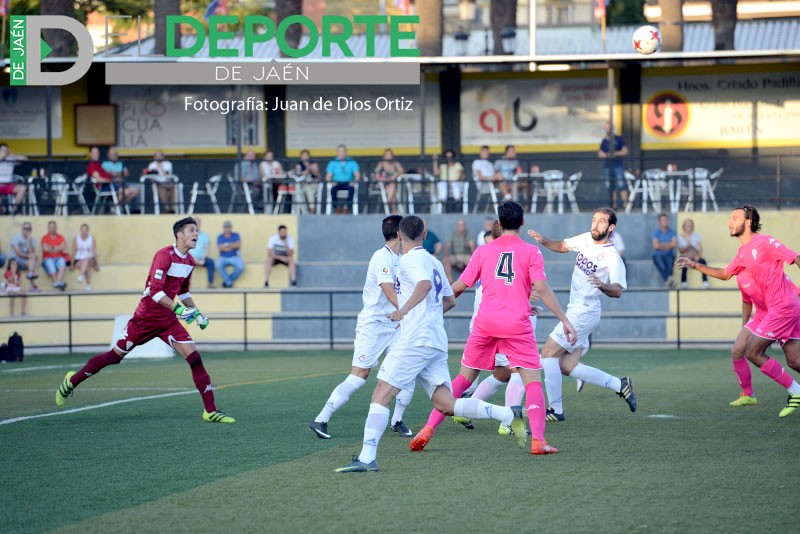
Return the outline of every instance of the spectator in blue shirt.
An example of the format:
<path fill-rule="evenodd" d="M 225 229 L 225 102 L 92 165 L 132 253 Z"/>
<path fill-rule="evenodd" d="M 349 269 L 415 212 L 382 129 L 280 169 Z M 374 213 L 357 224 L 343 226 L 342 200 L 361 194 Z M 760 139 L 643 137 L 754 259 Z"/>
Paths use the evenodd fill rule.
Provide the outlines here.
<path fill-rule="evenodd" d="M 618 209 L 617 200 L 619 195 L 622 202 L 620 209 L 624 209 L 627 205 L 629 192 L 624 173 L 624 157 L 629 156 L 629 151 L 622 137 L 618 135 L 614 135 L 613 157 L 612 159 L 609 148 L 609 140 L 608 135 L 611 130 L 611 123 L 606 121 L 605 126 L 606 135 L 601 142 L 598 152 L 598 157 L 604 160 L 604 170 L 603 174 L 606 185 L 611 192 L 612 204 L 612 209 Z"/>
<path fill-rule="evenodd" d="M 326 170 L 325 181 L 329 182 L 333 181 L 335 184 L 331 189 L 331 194 L 336 213 L 349 213 L 352 209 L 354 193 L 354 188 L 352 182 L 360 180 L 360 172 L 358 164 L 351 158 L 347 156 L 347 150 L 345 145 L 337 145 L 337 158 L 328 163 Z M 342 206 L 338 198 L 339 191 L 347 191 L 347 204 Z"/>
<path fill-rule="evenodd" d="M 244 269 L 244 264 L 240 256 L 241 240 L 239 234 L 232 231 L 232 225 L 230 221 L 224 221 L 223 226 L 223 233 L 217 237 L 217 245 L 220 252 L 220 256 L 216 261 L 216 268 L 223 280 L 223 287 L 228 288 L 232 287 L 235 280 L 240 276 Z M 229 274 L 226 267 L 233 267 L 233 271 Z"/>
<path fill-rule="evenodd" d="M 198 217 L 194 217 L 198 228 L 198 237 L 195 248 L 189 250 L 189 252 L 195 260 L 196 267 L 205 267 L 207 270 L 208 288 L 213 288 L 215 265 L 214 261 L 210 256 L 210 239 L 207 233 L 201 230 L 201 219 Z"/>
<path fill-rule="evenodd" d="M 667 286 L 674 287 L 673 268 L 675 261 L 675 251 L 678 245 L 677 235 L 675 231 L 669 227 L 669 216 L 665 213 L 661 213 L 658 218 L 659 227 L 652 232 L 652 255 L 654 263 Z"/>

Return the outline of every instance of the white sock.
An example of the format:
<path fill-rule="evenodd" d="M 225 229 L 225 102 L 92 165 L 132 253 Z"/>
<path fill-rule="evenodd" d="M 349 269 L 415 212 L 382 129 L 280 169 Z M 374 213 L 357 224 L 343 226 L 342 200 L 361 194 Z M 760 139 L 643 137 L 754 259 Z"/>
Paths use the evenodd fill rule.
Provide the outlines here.
<path fill-rule="evenodd" d="M 606 388 L 616 392 L 621 392 L 621 380 L 601 370 L 580 363 L 579 362 L 569 376 L 576 379 L 580 379 L 590 384 L 600 387 Z"/>
<path fill-rule="evenodd" d="M 391 423 L 393 426 L 397 421 L 402 421 L 404 414 L 412 399 L 414 392 L 413 388 L 409 390 L 401 390 L 396 397 L 395 408 L 392 416 Z"/>
<path fill-rule="evenodd" d="M 472 397 L 481 400 L 487 400 L 495 394 L 504 383 L 492 375 L 483 380 L 472 395 Z"/>
<path fill-rule="evenodd" d="M 513 420 L 513 411 L 509 407 L 494 405 L 478 399 L 470 398 L 468 399 L 456 399 L 454 407 L 454 415 L 471 419 L 494 419 L 502 422 L 509 426 Z"/>
<path fill-rule="evenodd" d="M 376 459 L 378 444 L 388 424 L 390 412 L 389 408 L 383 406 L 377 403 L 371 403 L 365 424 L 364 433 L 364 438 L 361 451 L 357 459 L 364 463 L 370 463 Z"/>
<path fill-rule="evenodd" d="M 563 414 L 562 376 L 560 366 L 560 358 L 541 358 L 544 374 L 544 382 L 548 404 L 553 409 L 555 413 Z"/>
<path fill-rule="evenodd" d="M 479 374 L 476 378 L 464 392 L 462 395 L 466 395 L 469 396 L 473 395 L 479 384 L 481 380 L 480 381 L 480 376 Z"/>
<path fill-rule="evenodd" d="M 347 378 L 334 389 L 322 410 L 315 419 L 315 422 L 328 422 L 333 413 L 342 406 L 347 403 L 352 394 L 365 384 L 366 380 L 351 374 Z"/>
<path fill-rule="evenodd" d="M 518 373 L 513 373 L 506 388 L 505 397 L 505 405 L 506 407 L 521 405 L 525 392 L 525 387 L 521 375 Z"/>
<path fill-rule="evenodd" d="M 800 394 L 800 384 L 797 383 L 799 382 L 793 381 L 789 388 L 787 388 L 787 392 L 791 395 L 796 395 Z"/>

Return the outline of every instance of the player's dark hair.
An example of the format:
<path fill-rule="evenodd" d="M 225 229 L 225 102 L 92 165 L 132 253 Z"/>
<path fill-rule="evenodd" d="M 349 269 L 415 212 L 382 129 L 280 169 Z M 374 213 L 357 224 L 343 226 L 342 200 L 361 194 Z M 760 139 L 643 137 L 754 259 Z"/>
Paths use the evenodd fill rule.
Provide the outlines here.
<path fill-rule="evenodd" d="M 615 212 L 612 208 L 606 207 L 601 207 L 594 210 L 593 214 L 596 213 L 602 213 L 608 216 L 609 225 L 614 224 L 612 225 L 617 225 L 617 218 Z"/>
<path fill-rule="evenodd" d="M 399 224 L 399 231 L 406 236 L 409 240 L 414 241 L 421 239 L 425 228 L 423 220 L 419 217 L 414 215 L 410 215 L 403 217 Z"/>
<path fill-rule="evenodd" d="M 278 231 L 282 230 L 283 229 L 287 229 L 287 226 L 285 225 L 281 225 L 278 227 Z"/>
<path fill-rule="evenodd" d="M 173 233 L 176 238 L 177 234 L 182 231 L 184 227 L 188 225 L 193 224 L 198 225 L 195 219 L 191 217 L 186 217 L 174 223 L 173 228 Z"/>
<path fill-rule="evenodd" d="M 399 228 L 400 223 L 403 217 L 399 215 L 391 215 L 382 220 L 382 232 L 385 240 L 388 241 L 397 238 L 397 235 Z"/>
<path fill-rule="evenodd" d="M 762 226 L 760 222 L 760 216 L 758 210 L 754 206 L 750 205 L 744 205 L 735 209 L 740 209 L 744 211 L 745 219 L 750 219 L 750 228 L 753 233 L 757 233 L 761 230 Z"/>
<path fill-rule="evenodd" d="M 498 216 L 501 227 L 505 230 L 517 230 L 522 226 L 524 217 L 522 205 L 512 200 L 505 200 L 498 207 Z"/>
<path fill-rule="evenodd" d="M 493 235 L 492 230 L 487 230 L 489 231 L 485 231 L 483 236 L 484 238 L 485 239 L 489 237 L 493 237 Z"/>

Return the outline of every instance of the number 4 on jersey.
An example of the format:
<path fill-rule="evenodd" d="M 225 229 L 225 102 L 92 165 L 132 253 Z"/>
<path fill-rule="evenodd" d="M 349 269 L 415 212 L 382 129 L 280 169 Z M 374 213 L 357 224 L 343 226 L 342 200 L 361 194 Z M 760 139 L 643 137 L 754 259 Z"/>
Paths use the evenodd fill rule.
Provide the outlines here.
<path fill-rule="evenodd" d="M 501 252 L 496 269 L 495 278 L 500 279 L 504 279 L 506 285 L 512 285 L 515 275 L 513 268 L 513 252 Z"/>

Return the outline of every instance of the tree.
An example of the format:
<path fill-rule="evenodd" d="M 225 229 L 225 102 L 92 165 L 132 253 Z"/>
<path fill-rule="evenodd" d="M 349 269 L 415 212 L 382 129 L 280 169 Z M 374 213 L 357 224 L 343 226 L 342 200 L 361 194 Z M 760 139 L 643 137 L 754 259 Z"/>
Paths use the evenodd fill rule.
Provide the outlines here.
<path fill-rule="evenodd" d="M 419 26 L 416 33 L 418 46 L 422 57 L 442 56 L 443 16 L 442 0 L 420 0 L 415 3 L 417 14 L 420 20 Z"/>
<path fill-rule="evenodd" d="M 277 24 L 289 16 L 302 15 L 303 0 L 277 0 L 276 5 Z M 298 24 L 293 24 L 287 28 L 285 35 L 285 39 L 288 46 L 297 50 L 302 36 L 302 27 Z M 282 56 L 286 57 L 285 53 L 281 52 Z"/>
<path fill-rule="evenodd" d="M 165 55 L 167 47 L 167 16 L 180 14 L 180 0 L 155 0 L 153 7 L 155 31 L 155 44 L 154 53 L 158 55 Z M 181 38 L 180 31 L 174 31 L 174 42 L 171 43 L 173 48 L 180 48 Z"/>
<path fill-rule="evenodd" d="M 682 12 L 683 0 L 660 0 L 660 4 L 662 13 L 662 20 L 660 27 L 662 38 L 662 50 L 668 52 L 683 52 L 683 17 Z"/>
<path fill-rule="evenodd" d="M 737 20 L 737 8 L 738 0 L 711 0 L 712 16 L 712 23 L 714 31 L 714 50 L 735 50 L 735 28 Z"/>
<path fill-rule="evenodd" d="M 647 20 L 644 15 L 644 8 L 645 0 L 612 0 L 606 9 L 608 26 L 625 25 L 633 25 L 646 24 Z"/>
<path fill-rule="evenodd" d="M 509 27 L 516 28 L 517 0 L 491 0 L 490 9 L 490 25 L 492 30 L 494 43 L 493 44 L 493 55 L 500 55 L 505 54 L 502 36 L 503 30 Z"/>
<path fill-rule="evenodd" d="M 73 39 L 69 33 L 63 30 L 53 29 L 45 29 L 43 32 L 43 38 L 52 49 L 49 57 L 70 57 L 73 47 Z M 74 18 L 74 0 L 41 0 L 40 7 L 40 15 L 59 15 Z"/>

